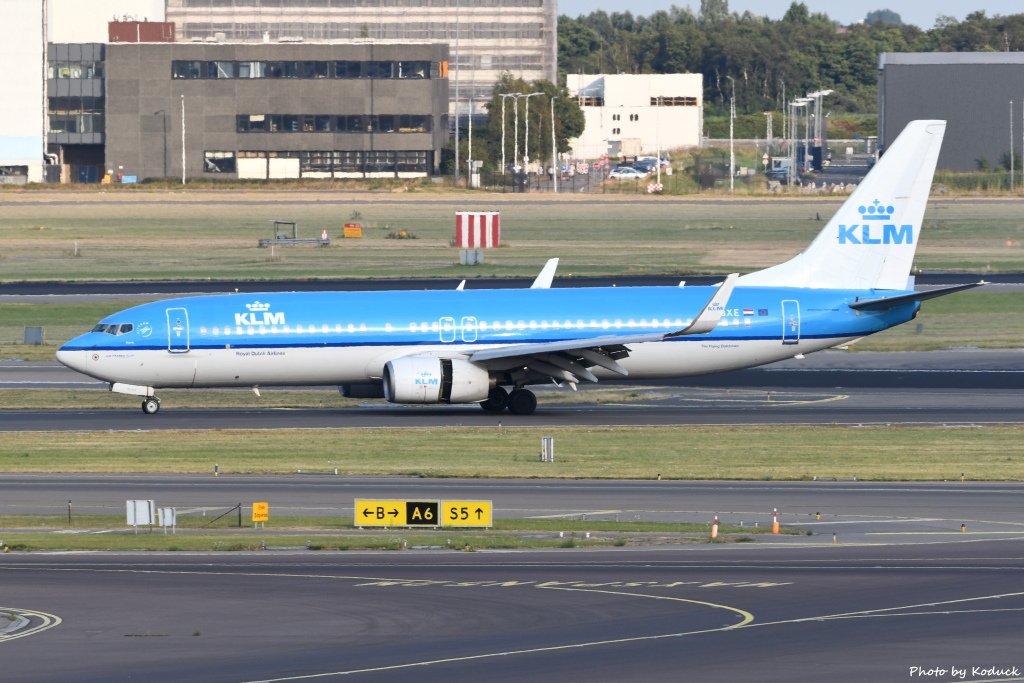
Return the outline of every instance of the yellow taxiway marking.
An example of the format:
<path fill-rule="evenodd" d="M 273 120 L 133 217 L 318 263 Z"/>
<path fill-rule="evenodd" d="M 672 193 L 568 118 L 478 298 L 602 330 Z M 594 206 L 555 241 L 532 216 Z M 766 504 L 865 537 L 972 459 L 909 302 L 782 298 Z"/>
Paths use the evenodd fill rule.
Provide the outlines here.
<path fill-rule="evenodd" d="M 911 610 L 1022 596 L 1024 593 L 1008 593 L 894 607 L 759 623 L 755 623 L 752 613 L 728 606 L 670 597 L 587 589 L 552 588 L 558 590 L 604 593 L 654 599 L 689 602 L 732 611 L 743 616 L 743 621 L 731 626 L 685 632 L 633 637 L 491 653 L 423 661 L 377 667 L 302 675 L 245 682 L 250 683 L 280 683 L 405 669 L 441 664 L 465 662 L 497 657 L 571 650 L 606 645 L 656 640 L 751 628 L 843 619 L 909 616 L 924 616 L 1012 611 L 1024 611 L 1024 608 L 1007 608 L 964 610 L 942 610 L 898 613 L 902 610 Z"/>
<path fill-rule="evenodd" d="M 10 634 L 0 634 L 0 643 L 6 642 L 20 638 L 35 635 L 58 625 L 62 622 L 61 618 L 55 615 L 33 610 L 27 610 L 18 608 L 4 607 L 0 606 L 0 611 L 27 618 L 36 618 L 42 621 L 41 623 L 25 630 L 20 630 Z"/>
<path fill-rule="evenodd" d="M 934 602 L 841 613 L 770 622 L 763 622 L 744 626 L 749 628 L 833 620 L 861 618 L 869 618 L 930 615 L 961 613 L 977 613 L 995 611 L 1024 611 L 1024 608 L 962 610 L 950 611 L 944 610 L 920 612 L 900 612 L 904 610 L 909 610 L 982 601 L 1024 596 L 1024 592 L 1015 592 Z"/>

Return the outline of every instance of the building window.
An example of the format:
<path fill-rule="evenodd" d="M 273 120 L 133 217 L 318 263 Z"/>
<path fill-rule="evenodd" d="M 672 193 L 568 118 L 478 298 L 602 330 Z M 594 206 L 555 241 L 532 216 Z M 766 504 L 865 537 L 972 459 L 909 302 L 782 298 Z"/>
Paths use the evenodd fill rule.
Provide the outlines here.
<path fill-rule="evenodd" d="M 428 114 L 376 115 L 310 115 L 244 114 L 236 116 L 236 129 L 238 133 L 259 132 L 302 132 L 377 133 L 428 133 L 432 131 L 432 116 Z"/>
<path fill-rule="evenodd" d="M 363 169 L 362 151 L 340 151 L 335 153 L 336 157 L 334 167 L 335 172 L 354 173 L 361 173 Z"/>
<path fill-rule="evenodd" d="M 392 172 L 395 170 L 396 152 L 390 151 L 377 150 L 364 152 L 365 158 L 365 171 L 369 173 L 378 172 Z"/>
<path fill-rule="evenodd" d="M 236 173 L 236 157 L 235 152 L 207 151 L 204 154 L 204 172 L 209 173 Z"/>
<path fill-rule="evenodd" d="M 48 98 L 49 133 L 104 133 L 104 98 L 88 96 L 63 96 Z"/>
<path fill-rule="evenodd" d="M 277 79 L 284 78 L 317 79 L 331 78 L 340 79 L 422 79 L 446 77 L 446 63 L 422 61 L 221 61 L 175 60 L 171 64 L 171 74 L 173 79 Z M 54 63 L 50 69 L 51 78 L 102 77 L 102 63 Z"/>
<path fill-rule="evenodd" d="M 600 107 L 604 106 L 604 100 L 603 96 L 578 96 L 577 98 L 579 106 L 583 107 L 586 106 Z"/>
<path fill-rule="evenodd" d="M 614 135 L 618 135 L 621 133 L 621 129 L 619 128 L 613 128 L 612 130 L 612 134 Z"/>
<path fill-rule="evenodd" d="M 424 79 L 430 77 L 430 62 L 426 61 L 401 61 L 397 63 L 398 65 L 398 78 L 403 79 Z"/>
<path fill-rule="evenodd" d="M 338 61 L 334 63 L 334 78 L 343 79 L 351 79 L 360 77 L 361 67 L 361 63 L 356 61 Z"/>
<path fill-rule="evenodd" d="M 251 62 L 239 62 L 238 67 L 237 76 L 242 79 L 255 78 L 263 78 L 265 63 L 263 62 L 253 61 Z"/>
<path fill-rule="evenodd" d="M 330 151 L 309 151 L 300 153 L 300 171 L 303 173 L 315 172 L 320 173 L 332 173 L 334 158 L 334 153 Z"/>
<path fill-rule="evenodd" d="M 671 96 L 659 96 L 650 98 L 650 106 L 697 106 L 697 97 Z"/>
<path fill-rule="evenodd" d="M 613 114 L 612 116 L 612 120 L 615 121 L 619 121 L 620 119 L 620 114 Z"/>
<path fill-rule="evenodd" d="M 103 78 L 104 74 L 104 62 L 80 61 L 73 62 L 60 61 L 56 62 L 49 62 L 47 69 L 47 77 L 50 79 L 78 79 Z"/>
<path fill-rule="evenodd" d="M 214 61 L 206 63 L 207 67 L 207 77 L 213 79 L 228 79 L 235 78 L 236 70 L 236 66 L 235 62 L 227 61 Z"/>
<path fill-rule="evenodd" d="M 426 173 L 429 171 L 428 164 L 428 151 L 398 151 L 396 161 L 396 171 L 401 172 L 419 172 Z"/>

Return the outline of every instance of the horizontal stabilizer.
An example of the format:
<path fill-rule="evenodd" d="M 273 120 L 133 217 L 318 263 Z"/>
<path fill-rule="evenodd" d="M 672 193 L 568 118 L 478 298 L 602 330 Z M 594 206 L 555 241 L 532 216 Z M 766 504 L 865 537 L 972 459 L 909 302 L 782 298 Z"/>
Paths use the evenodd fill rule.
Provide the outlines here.
<path fill-rule="evenodd" d="M 910 302 L 927 300 L 989 284 L 984 281 L 980 282 L 946 287 L 900 295 L 858 301 L 848 304 L 853 310 L 882 310 Z"/>

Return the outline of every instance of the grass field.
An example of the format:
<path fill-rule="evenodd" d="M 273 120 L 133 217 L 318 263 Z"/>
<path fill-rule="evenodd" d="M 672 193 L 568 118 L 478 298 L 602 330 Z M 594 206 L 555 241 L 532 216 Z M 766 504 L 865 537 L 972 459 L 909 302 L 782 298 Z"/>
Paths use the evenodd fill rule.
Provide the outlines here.
<path fill-rule="evenodd" d="M 455 551 L 471 551 L 487 549 L 566 548 L 607 546 L 622 546 L 634 544 L 708 542 L 706 530 L 698 535 L 683 531 L 671 532 L 671 537 L 655 538 L 631 536 L 628 532 L 607 532 L 586 537 L 582 534 L 576 535 L 541 537 L 511 533 L 430 533 L 418 530 L 385 532 L 378 535 L 312 533 L 299 536 L 250 531 L 230 534 L 164 534 L 158 530 L 153 532 L 105 534 L 9 533 L 2 539 L 12 551 L 185 551 L 254 551 L 278 548 L 334 551 L 357 550 L 388 550 L 399 551 L 414 548 L 449 549 Z M 742 542 L 751 540 L 751 529 L 745 529 L 742 536 L 721 536 L 717 542 Z M 124 528 L 123 518 L 116 526 Z"/>
<path fill-rule="evenodd" d="M 126 528 L 124 515 L 73 515 L 70 524 L 66 515 L 0 515 L 0 541 L 15 551 L 63 550 L 156 551 L 163 550 L 220 551 L 261 550 L 277 547 L 320 550 L 403 550 L 413 547 L 459 550 L 537 548 L 564 548 L 587 546 L 709 542 L 710 523 L 680 523 L 570 519 L 496 518 L 491 529 L 386 529 L 356 532 L 351 516 L 300 517 L 276 515 L 260 529 L 250 528 L 251 506 L 242 506 L 242 528 L 237 527 L 238 518 L 234 512 L 217 520 L 211 515 L 179 514 L 176 519 L 178 533 L 166 534 L 159 528 L 140 527 L 138 533 Z M 740 542 L 771 531 L 767 523 L 764 527 L 719 526 L 719 542 Z M 781 533 L 793 535 L 805 533 L 794 528 L 783 528 Z"/>
<path fill-rule="evenodd" d="M 437 276 L 454 277 L 534 275 L 548 257 L 562 257 L 561 276 L 744 272 L 780 262 L 802 250 L 841 202 L 833 197 L 809 197 L 800 201 L 738 200 L 732 203 L 696 199 L 682 203 L 656 197 L 562 197 L 554 199 L 547 195 L 425 195 L 386 193 L 294 192 L 197 192 L 182 194 L 139 191 L 109 193 L 36 192 L 1 195 L 0 234 L 0 278 L 5 281 L 44 280 L 229 278 L 250 279 Z M 927 270 L 946 269 L 980 271 L 1024 270 L 1024 230 L 1017 203 L 965 198 L 952 202 L 931 203 L 915 266 Z M 500 208 L 504 248 L 488 251 L 482 266 L 459 267 L 457 250 L 451 247 L 455 210 Z M 334 239 L 355 211 L 366 226 L 364 239 L 335 240 L 331 247 L 257 248 L 257 239 L 271 236 L 271 219 L 297 220 L 302 236 L 317 236 L 325 228 Z M 411 232 L 417 239 L 387 239 L 400 230 Z"/>
<path fill-rule="evenodd" d="M 940 480 L 957 478 L 962 473 L 974 480 L 1024 480 L 1024 462 L 1019 456 L 1024 426 L 943 427 L 901 426 L 838 427 L 830 426 L 743 426 L 564 428 L 404 428 L 323 430 L 252 430 L 50 433 L 7 432 L 0 441 L 0 472 L 140 472 L 203 473 L 218 465 L 223 476 L 240 473 L 337 472 L 349 475 L 398 475 L 431 477 L 634 478 L 797 480 L 818 477 L 855 477 L 867 480 Z M 541 436 L 555 437 L 556 462 L 542 464 L 538 457 Z"/>

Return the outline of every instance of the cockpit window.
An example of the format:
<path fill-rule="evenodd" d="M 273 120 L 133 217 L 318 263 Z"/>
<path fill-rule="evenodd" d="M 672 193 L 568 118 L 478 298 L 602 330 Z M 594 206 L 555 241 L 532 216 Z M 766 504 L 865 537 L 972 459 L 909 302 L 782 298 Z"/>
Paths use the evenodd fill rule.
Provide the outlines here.
<path fill-rule="evenodd" d="M 133 325 L 129 323 L 121 324 L 107 324 L 99 323 L 90 331 L 115 335 L 127 334 L 133 330 Z"/>

